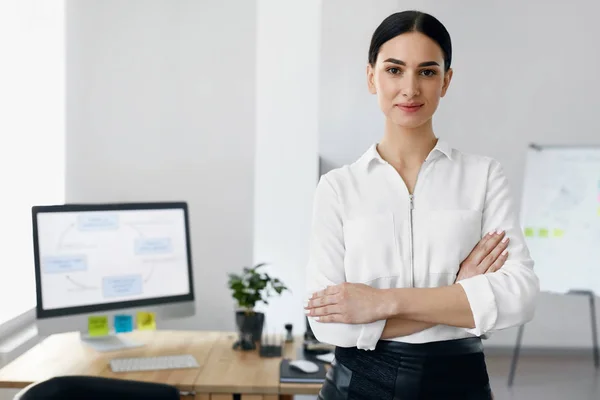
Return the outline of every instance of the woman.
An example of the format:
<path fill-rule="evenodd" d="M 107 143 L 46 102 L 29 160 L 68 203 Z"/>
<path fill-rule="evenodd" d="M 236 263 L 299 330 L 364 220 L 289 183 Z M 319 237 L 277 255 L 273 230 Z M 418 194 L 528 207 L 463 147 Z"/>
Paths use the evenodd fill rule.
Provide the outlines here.
<path fill-rule="evenodd" d="M 464 154 L 435 136 L 432 125 L 432 118 L 440 100 L 447 92 L 452 78 L 450 37 L 444 26 L 431 15 L 413 10 L 394 14 L 385 19 L 373 34 L 367 68 L 368 89 L 374 94 L 385 117 L 384 137 L 354 163 L 331 171 L 322 177 L 316 190 L 308 276 L 309 299 L 306 308 L 312 330 L 319 341 L 336 345 L 335 360 L 320 393 L 320 399 L 491 399 L 491 392 L 480 338 L 494 331 L 520 325 L 532 319 L 539 285 L 519 224 L 507 181 L 499 162 L 486 157 Z"/>

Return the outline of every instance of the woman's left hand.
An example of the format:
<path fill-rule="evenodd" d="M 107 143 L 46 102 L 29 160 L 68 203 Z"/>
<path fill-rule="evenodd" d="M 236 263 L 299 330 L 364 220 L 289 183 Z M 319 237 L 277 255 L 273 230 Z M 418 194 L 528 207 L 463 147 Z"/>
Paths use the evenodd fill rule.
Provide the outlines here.
<path fill-rule="evenodd" d="M 355 324 L 368 323 L 383 319 L 386 319 L 385 310 L 384 290 L 376 289 L 364 284 L 350 283 L 343 283 L 338 285 L 328 287 L 324 290 L 314 293 L 305 307 L 306 315 L 310 317 L 314 317 L 319 322 L 334 322 L 350 324 Z"/>

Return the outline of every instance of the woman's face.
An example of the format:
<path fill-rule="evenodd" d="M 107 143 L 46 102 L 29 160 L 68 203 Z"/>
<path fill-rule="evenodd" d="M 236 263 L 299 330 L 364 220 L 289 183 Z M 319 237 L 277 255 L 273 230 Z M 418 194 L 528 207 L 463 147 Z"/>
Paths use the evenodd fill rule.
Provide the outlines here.
<path fill-rule="evenodd" d="M 442 51 L 438 44 L 424 34 L 417 32 L 410 32 L 398 36 L 388 41 L 381 46 L 375 66 L 368 65 L 367 72 L 369 91 L 373 94 L 377 94 L 379 106 L 388 119 L 397 125 L 407 128 L 417 128 L 430 120 L 438 106 L 440 98 L 444 96 L 448 88 L 452 75 L 452 69 L 444 73 L 444 59 Z"/>

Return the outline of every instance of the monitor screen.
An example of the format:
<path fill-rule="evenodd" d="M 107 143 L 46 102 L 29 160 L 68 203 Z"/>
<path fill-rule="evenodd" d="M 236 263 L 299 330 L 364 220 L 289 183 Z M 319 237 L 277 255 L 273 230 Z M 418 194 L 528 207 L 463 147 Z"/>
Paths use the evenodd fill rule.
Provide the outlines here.
<path fill-rule="evenodd" d="M 34 242 L 38 303 L 38 315 L 47 316 L 151 304 L 168 301 L 193 299 L 191 273 L 187 211 L 185 204 L 135 204 L 87 206 L 83 205 L 34 207 Z"/>

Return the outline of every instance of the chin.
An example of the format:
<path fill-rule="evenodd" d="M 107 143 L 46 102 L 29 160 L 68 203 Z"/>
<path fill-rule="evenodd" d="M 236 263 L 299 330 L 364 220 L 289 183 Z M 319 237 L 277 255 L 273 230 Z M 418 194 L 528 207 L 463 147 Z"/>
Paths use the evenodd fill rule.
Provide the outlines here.
<path fill-rule="evenodd" d="M 420 118 L 408 117 L 410 118 L 403 117 L 405 118 L 392 117 L 391 119 L 394 124 L 403 128 L 410 129 L 415 129 L 420 127 L 426 123 L 429 119 L 427 118 Z"/>
<path fill-rule="evenodd" d="M 424 115 L 417 113 L 414 115 L 407 115 L 403 112 L 395 109 L 387 116 L 392 121 L 394 125 L 399 126 L 403 128 L 410 129 L 415 129 L 420 127 L 425 124 L 431 119 L 431 115 Z"/>

